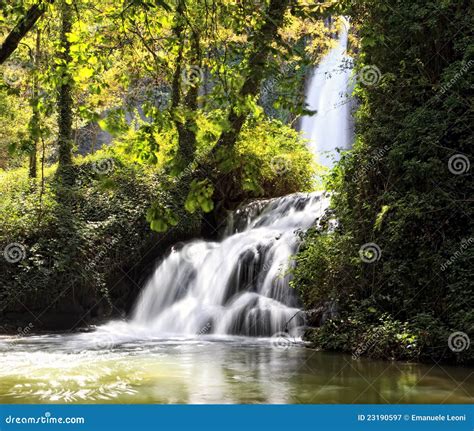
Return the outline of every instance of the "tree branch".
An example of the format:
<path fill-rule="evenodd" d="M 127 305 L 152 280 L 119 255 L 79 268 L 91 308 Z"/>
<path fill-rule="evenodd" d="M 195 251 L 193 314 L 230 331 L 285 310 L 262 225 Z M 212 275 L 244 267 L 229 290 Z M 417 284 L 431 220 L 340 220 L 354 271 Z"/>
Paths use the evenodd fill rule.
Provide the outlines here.
<path fill-rule="evenodd" d="M 14 27 L 1 46 L 0 51 L 0 65 L 6 61 L 17 48 L 20 42 L 33 27 L 44 13 L 48 3 L 53 3 L 55 0 L 40 0 L 37 4 L 33 5 Z"/>
<path fill-rule="evenodd" d="M 278 37 L 278 31 L 283 22 L 285 13 L 291 0 L 271 0 L 266 15 L 266 19 L 261 29 L 253 35 L 253 48 L 251 56 L 248 61 L 248 74 L 239 93 L 239 99 L 242 100 L 249 96 L 257 96 L 260 85 L 264 75 L 265 63 L 271 49 L 271 42 Z M 241 131 L 247 116 L 245 113 L 237 113 L 232 108 L 227 119 L 232 128 L 222 133 L 217 143 L 213 149 L 212 154 L 215 155 L 220 148 L 233 148 Z"/>

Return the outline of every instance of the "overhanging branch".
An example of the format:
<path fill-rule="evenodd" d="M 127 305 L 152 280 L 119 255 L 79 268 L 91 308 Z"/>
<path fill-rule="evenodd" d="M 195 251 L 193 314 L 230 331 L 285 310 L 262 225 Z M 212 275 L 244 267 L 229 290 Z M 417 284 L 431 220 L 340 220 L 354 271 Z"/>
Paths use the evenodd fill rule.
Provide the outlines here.
<path fill-rule="evenodd" d="M 37 4 L 33 5 L 14 27 L 9 34 L 1 46 L 0 51 L 0 65 L 6 61 L 17 48 L 20 42 L 33 27 L 44 13 L 48 3 L 53 3 L 55 0 L 40 0 Z"/>

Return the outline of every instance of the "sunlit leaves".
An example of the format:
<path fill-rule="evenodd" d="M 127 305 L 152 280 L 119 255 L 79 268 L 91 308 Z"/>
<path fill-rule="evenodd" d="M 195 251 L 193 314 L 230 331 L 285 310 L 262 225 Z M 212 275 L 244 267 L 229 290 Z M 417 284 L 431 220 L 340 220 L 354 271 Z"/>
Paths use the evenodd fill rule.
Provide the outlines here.
<path fill-rule="evenodd" d="M 194 213 L 199 210 L 201 210 L 206 213 L 212 211 L 214 207 L 214 203 L 212 198 L 214 191 L 214 187 L 210 181 L 206 179 L 207 180 L 194 180 L 191 182 L 190 189 L 185 204 L 185 209 L 190 213 Z"/>
<path fill-rule="evenodd" d="M 105 118 L 98 121 L 99 126 L 105 131 L 117 136 L 118 135 L 125 132 L 128 128 L 128 123 L 126 122 L 124 110 L 120 108 L 110 110 Z"/>
<path fill-rule="evenodd" d="M 154 202 L 151 207 L 147 210 L 146 219 L 150 224 L 151 229 L 157 232 L 163 232 L 167 231 L 171 227 L 178 225 L 178 220 L 171 209 L 162 205 L 160 202 Z"/>
<path fill-rule="evenodd" d="M 83 66 L 78 69 L 74 78 L 77 82 L 85 81 L 92 77 L 94 73 L 94 69 L 90 67 L 84 66 Z"/>

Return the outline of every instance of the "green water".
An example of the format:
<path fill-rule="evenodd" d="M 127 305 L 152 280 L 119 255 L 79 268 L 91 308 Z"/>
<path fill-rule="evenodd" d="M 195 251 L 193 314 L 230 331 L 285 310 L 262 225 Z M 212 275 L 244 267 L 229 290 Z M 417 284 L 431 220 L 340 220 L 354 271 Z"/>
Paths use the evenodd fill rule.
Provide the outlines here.
<path fill-rule="evenodd" d="M 299 345 L 275 346 L 268 340 L 230 339 L 161 340 L 129 341 L 120 344 L 106 343 L 88 343 L 93 334 L 81 334 L 77 336 L 54 335 L 16 338 L 0 337 L 0 403 L 474 403 L 474 369 L 455 367 L 385 362 L 362 359 L 354 359 L 350 356 L 314 351 Z"/>

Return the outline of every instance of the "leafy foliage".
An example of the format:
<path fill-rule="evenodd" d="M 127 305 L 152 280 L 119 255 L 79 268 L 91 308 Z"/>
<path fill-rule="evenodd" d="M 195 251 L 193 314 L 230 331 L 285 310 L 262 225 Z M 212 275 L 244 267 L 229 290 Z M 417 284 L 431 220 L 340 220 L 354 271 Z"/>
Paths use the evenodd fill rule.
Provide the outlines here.
<path fill-rule="evenodd" d="M 152 171 L 135 164 L 128 158 L 115 153 L 103 151 L 76 161 L 76 183 L 72 188 L 60 189 L 54 180 L 55 166 L 51 166 L 45 171 L 45 189 L 32 189 L 24 169 L 13 170 L 0 176 L 0 190 L 2 194 L 0 214 L 4 222 L 0 234 L 0 242 L 3 250 L 8 244 L 17 243 L 25 247 L 25 258 L 18 262 L 4 262 L 0 269 L 0 295 L 3 315 L 8 321 L 22 323 L 32 316 L 25 316 L 21 304 L 25 304 L 34 313 L 41 314 L 46 308 L 48 312 L 35 326 L 48 326 L 61 328 L 61 320 L 67 318 L 68 323 L 76 324 L 79 318 L 89 321 L 128 309 L 137 292 L 134 283 L 127 287 L 128 278 L 123 279 L 123 272 L 138 264 L 138 268 L 147 263 L 141 260 L 146 252 L 152 257 L 170 243 L 151 232 L 144 216 L 155 199 L 162 179 Z M 200 225 L 188 217 L 187 224 L 175 230 L 169 240 L 178 240 L 194 234 Z M 170 200 L 169 196 L 162 195 L 162 200 Z"/>
<path fill-rule="evenodd" d="M 382 78 L 376 86 L 359 85 L 355 91 L 361 103 L 357 112 L 357 139 L 352 151 L 345 155 L 328 180 L 328 188 L 333 191 L 333 206 L 341 227 L 329 237 L 313 232 L 308 234 L 305 247 L 297 258 L 298 266 L 295 283 L 310 308 L 329 300 L 337 303 L 340 317 L 327 322 L 316 337 L 319 344 L 341 350 L 353 350 L 358 341 L 356 334 L 388 320 L 395 329 L 385 332 L 391 342 L 396 343 L 403 339 L 416 339 L 416 358 L 473 363 L 472 349 L 454 354 L 448 347 L 448 335 L 460 330 L 472 338 L 474 334 L 474 296 L 471 284 L 473 247 L 461 247 L 472 235 L 473 208 L 467 204 L 472 191 L 472 177 L 468 167 L 462 172 L 454 172 L 449 160 L 456 154 L 468 159 L 472 145 L 472 134 L 469 127 L 474 117 L 466 98 L 473 83 L 473 75 L 467 71 L 473 60 L 474 48 L 468 36 L 471 18 L 467 12 L 469 2 L 398 1 L 394 9 L 377 1 L 357 0 L 349 8 L 362 41 L 357 70 L 374 64 L 382 73 Z M 359 258 L 360 247 L 368 243 L 376 243 L 382 252 L 380 261 L 369 264 Z M 399 343 L 397 357 L 412 358 L 412 352 Z M 351 322 L 355 317 L 359 323 L 354 327 Z"/>

